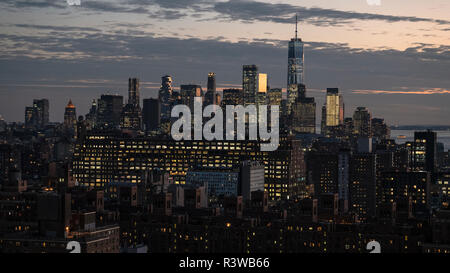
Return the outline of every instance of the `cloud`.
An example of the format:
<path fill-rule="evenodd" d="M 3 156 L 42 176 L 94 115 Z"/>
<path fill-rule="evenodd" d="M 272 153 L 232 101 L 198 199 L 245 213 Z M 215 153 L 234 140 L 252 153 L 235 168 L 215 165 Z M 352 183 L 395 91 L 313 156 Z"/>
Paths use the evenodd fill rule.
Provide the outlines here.
<path fill-rule="evenodd" d="M 364 13 L 349 11 L 343 11 L 332 9 L 327 9 L 315 7 L 309 8 L 287 4 L 275 4 L 263 2 L 244 0 L 228 0 L 230 1 L 215 3 L 213 10 L 223 15 L 227 16 L 229 20 L 254 21 L 269 21 L 277 23 L 285 23 L 292 24 L 295 19 L 295 14 L 297 14 L 300 21 L 304 21 L 311 24 L 319 26 L 337 26 L 350 23 L 355 20 L 379 20 L 389 22 L 430 22 L 445 25 L 450 23 L 450 21 L 410 16 L 405 16 L 385 15 L 369 13 Z"/>
<path fill-rule="evenodd" d="M 203 39 L 178 35 L 174 37 L 162 37 L 149 32 L 152 28 L 145 28 L 138 24 L 108 23 L 108 28 L 98 29 L 94 27 L 68 26 L 65 21 L 55 27 L 49 24 L 36 25 L 25 22 L 8 26 L 22 29 L 0 33 L 0 107 L 2 114 L 10 120 L 23 120 L 23 105 L 8 106 L 8 101 L 21 102 L 24 97 L 50 97 L 54 103 L 53 120 L 63 117 L 63 107 L 59 108 L 58 102 L 66 102 L 69 97 L 76 100 L 81 113 L 85 113 L 92 99 L 109 90 L 120 92 L 126 96 L 126 79 L 131 76 L 138 76 L 143 82 L 154 83 L 144 85 L 143 97 L 156 92 L 161 75 L 166 74 L 173 75 L 175 85 L 194 82 L 205 85 L 207 72 L 212 71 L 217 73 L 218 86 L 241 86 L 242 64 L 257 64 L 262 72 L 268 73 L 270 87 L 286 88 L 287 58 L 287 41 L 274 39 L 244 39 L 239 42 L 226 41 L 224 37 L 210 37 Z M 448 96 L 450 85 L 448 74 L 450 70 L 450 46 L 418 43 L 404 50 L 381 48 L 369 50 L 351 47 L 347 44 L 306 41 L 305 52 L 306 85 L 321 106 L 326 87 L 339 87 L 349 107 L 371 103 L 371 109 L 375 111 L 387 101 L 400 103 L 408 99 L 410 105 L 418 105 L 427 99 L 428 106 L 444 109 L 438 116 L 422 116 L 423 121 L 438 119 L 447 123 L 449 112 L 442 103 Z M 84 6 L 86 11 L 105 12 L 115 12 L 159 14 L 160 18 L 177 18 L 206 10 L 228 20 L 271 21 L 290 23 L 296 8 L 304 12 L 302 19 L 329 24 L 337 20 L 342 23 L 354 20 L 393 20 L 385 17 L 376 19 L 358 14 L 320 9 L 308 9 L 290 5 L 247 2 L 248 7 L 238 11 L 240 1 L 217 2 L 173 0 L 172 6 L 162 0 L 123 2 L 99 3 Z M 415 118 L 401 113 L 399 108 L 394 112 L 385 110 L 386 119 L 402 118 L 406 120 Z M 33 7 L 58 7 L 65 1 L 41 1 Z M 6 1 L 10 6 L 21 5 L 28 1 Z M 44 83 L 38 79 L 52 77 Z M 407 20 L 411 17 L 402 17 L 395 20 Z M 269 16 L 277 13 L 277 17 Z"/>
<path fill-rule="evenodd" d="M 442 25 L 449 25 L 450 21 L 448 20 L 409 16 L 386 15 L 382 14 L 368 13 L 321 8 L 317 7 L 307 8 L 302 6 L 279 3 L 271 3 L 247 0 L 230 0 L 226 1 L 204 0 L 132 0 L 100 1 L 86 0 L 76 9 L 80 10 L 100 12 L 146 14 L 150 17 L 171 20 L 179 19 L 190 15 L 198 20 L 213 20 L 240 21 L 249 23 L 258 21 L 290 24 L 294 23 L 295 13 L 301 21 L 318 26 L 341 26 L 353 23 L 358 20 L 364 21 L 371 20 L 376 20 L 388 22 L 427 22 Z M 8 7 L 17 9 L 30 8 L 46 8 L 69 9 L 70 7 L 62 0 L 6 0 L 0 3 Z M 216 15 L 212 18 L 209 15 Z M 205 18 L 206 13 L 209 17 Z"/>
<path fill-rule="evenodd" d="M 445 89 L 441 88 L 432 88 L 428 89 L 424 89 L 416 91 L 410 90 L 409 91 L 403 90 L 398 91 L 392 90 L 355 90 L 351 91 L 354 93 L 361 94 L 396 94 L 417 95 L 425 95 L 446 94 L 450 94 L 450 90 Z"/>
<path fill-rule="evenodd" d="M 10 24 L 6 26 L 10 26 L 31 29 L 45 30 L 56 31 L 99 31 L 99 29 L 90 27 L 84 27 L 66 26 L 62 26 L 42 25 L 22 24 L 14 24 L 12 25 Z"/>
<path fill-rule="evenodd" d="M 245 63 L 257 63 L 272 71 L 280 70 L 279 65 L 284 69 L 287 41 L 272 39 L 256 39 L 252 41 L 230 42 L 221 37 L 211 37 L 207 39 L 162 37 L 145 32 L 123 30 L 119 32 L 114 31 L 106 32 L 91 28 L 60 26 L 34 25 L 14 25 L 49 31 L 47 35 L 40 33 L 38 35 L 0 34 L 0 59 L 19 59 L 66 60 L 98 62 L 109 60 L 120 62 L 135 61 L 161 63 L 165 66 L 177 64 L 195 67 L 215 65 L 235 69 Z M 395 83 L 395 86 L 406 86 L 405 81 L 417 82 L 423 80 L 432 80 L 440 84 L 448 82 L 446 73 L 450 68 L 450 46 L 425 44 L 417 44 L 403 51 L 390 49 L 378 49 L 366 50 L 358 48 L 352 48 L 346 43 L 306 42 L 306 63 L 308 80 L 321 81 L 324 75 L 338 84 L 346 84 L 343 80 L 352 75 L 361 79 L 361 90 L 368 86 L 363 86 L 364 81 L 371 82 L 375 79 Z M 272 78 L 278 86 L 282 83 L 279 71 Z M 394 79 L 404 79 L 397 84 Z M 314 73 L 318 71 L 325 74 Z"/>
<path fill-rule="evenodd" d="M 65 8 L 68 6 L 66 1 L 50 0 L 3 0 L 1 4 L 7 5 L 9 7 L 18 9 L 29 8 Z"/>

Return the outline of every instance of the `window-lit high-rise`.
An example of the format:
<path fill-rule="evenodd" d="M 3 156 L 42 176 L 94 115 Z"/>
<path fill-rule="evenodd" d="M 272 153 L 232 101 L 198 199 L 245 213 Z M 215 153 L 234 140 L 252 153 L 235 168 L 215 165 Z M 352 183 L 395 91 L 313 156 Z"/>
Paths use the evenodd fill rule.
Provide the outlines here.
<path fill-rule="evenodd" d="M 244 65 L 243 68 L 243 99 L 244 105 L 255 104 L 256 102 L 256 96 L 258 89 L 258 67 L 255 65 Z"/>
<path fill-rule="evenodd" d="M 371 124 L 372 118 L 371 114 L 367 108 L 365 107 L 358 107 L 355 111 L 353 117 L 353 133 L 358 136 L 367 137 L 371 137 L 372 135 L 372 128 Z"/>
<path fill-rule="evenodd" d="M 292 105 L 295 101 L 298 95 L 298 91 L 297 89 L 299 84 L 305 84 L 304 77 L 304 44 L 300 38 L 298 38 L 297 23 L 297 18 L 296 23 L 295 38 L 291 39 L 288 46 L 288 65 L 287 88 L 287 114 L 290 114 Z"/>
<path fill-rule="evenodd" d="M 339 126 L 339 125 L 343 124 L 344 116 L 344 105 L 342 96 L 339 93 L 339 89 L 337 88 L 328 88 L 327 90 L 326 101 L 326 126 L 329 127 Z"/>

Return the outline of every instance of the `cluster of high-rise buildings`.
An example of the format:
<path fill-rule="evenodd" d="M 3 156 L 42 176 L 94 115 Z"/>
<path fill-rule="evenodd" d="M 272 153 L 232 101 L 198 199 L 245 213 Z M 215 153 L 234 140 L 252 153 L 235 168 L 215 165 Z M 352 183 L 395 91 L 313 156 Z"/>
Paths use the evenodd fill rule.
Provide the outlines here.
<path fill-rule="evenodd" d="M 141 98 L 139 78 L 130 78 L 128 82 L 128 102 L 121 95 L 103 95 L 94 101 L 86 116 L 77 116 L 76 109 L 71 101 L 66 105 L 63 123 L 49 123 L 49 103 L 47 99 L 36 100 L 25 111 L 25 123 L 1 123 L 0 132 L 0 252 L 67 252 L 66 246 L 69 241 L 79 241 L 83 252 L 155 252 L 188 253 L 235 252 L 243 253 L 336 252 L 366 252 L 366 244 L 373 239 L 380 242 L 383 252 L 450 252 L 449 220 L 450 216 L 450 151 L 444 151 L 433 131 L 415 132 L 414 140 L 400 145 L 390 135 L 390 129 L 382 118 L 374 118 L 367 107 L 358 107 L 351 117 L 345 116 L 343 95 L 338 88 L 327 88 L 320 121 L 317 117 L 315 98 L 308 96 L 305 83 L 304 44 L 297 35 L 289 42 L 287 89 L 270 87 L 268 76 L 255 65 L 243 65 L 242 88 L 217 90 L 216 73 L 208 73 L 206 92 L 197 84 L 184 84 L 175 89 L 171 75 L 163 76 L 157 98 Z M 261 151 L 259 140 L 174 140 L 170 134 L 173 106 L 183 104 L 193 108 L 195 97 L 201 97 L 204 105 L 273 105 L 280 106 L 280 146 L 274 151 Z"/>

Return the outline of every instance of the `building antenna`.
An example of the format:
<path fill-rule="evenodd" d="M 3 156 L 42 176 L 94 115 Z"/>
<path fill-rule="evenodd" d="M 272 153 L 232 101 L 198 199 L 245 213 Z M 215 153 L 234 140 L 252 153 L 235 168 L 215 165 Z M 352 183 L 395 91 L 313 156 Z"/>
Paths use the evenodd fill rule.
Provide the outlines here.
<path fill-rule="evenodd" d="M 296 25 L 295 34 L 295 38 L 297 41 L 298 33 L 298 26 L 297 28 L 298 24 L 298 20 L 297 15 L 296 13 Z"/>

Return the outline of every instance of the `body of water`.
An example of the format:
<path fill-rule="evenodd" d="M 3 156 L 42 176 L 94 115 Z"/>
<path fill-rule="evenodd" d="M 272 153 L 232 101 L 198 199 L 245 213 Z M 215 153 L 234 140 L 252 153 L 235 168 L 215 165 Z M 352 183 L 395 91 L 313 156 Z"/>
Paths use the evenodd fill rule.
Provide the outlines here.
<path fill-rule="evenodd" d="M 414 141 L 414 130 L 391 130 L 391 138 L 396 140 L 396 143 L 401 144 L 402 144 L 406 142 L 410 142 Z M 450 149 L 450 131 L 448 130 L 446 131 L 435 131 L 437 134 L 437 141 L 444 144 L 444 148 L 446 151 Z M 398 136 L 404 136 L 407 138 L 398 138 Z"/>

